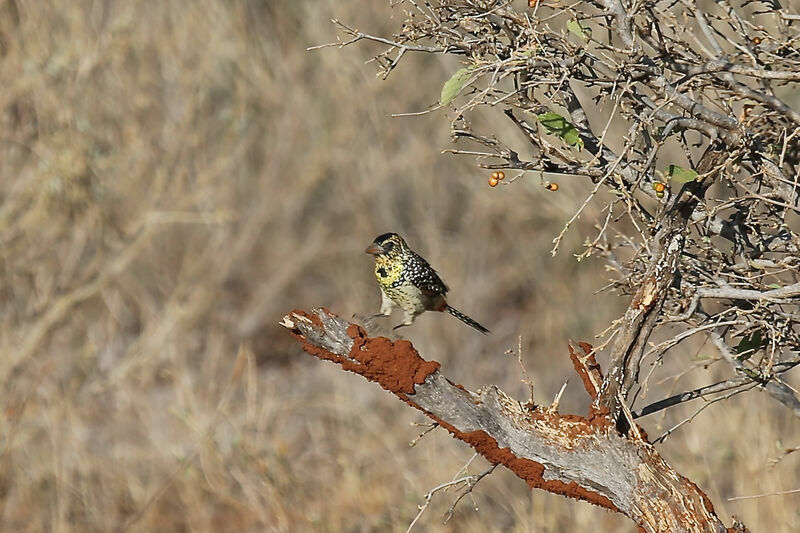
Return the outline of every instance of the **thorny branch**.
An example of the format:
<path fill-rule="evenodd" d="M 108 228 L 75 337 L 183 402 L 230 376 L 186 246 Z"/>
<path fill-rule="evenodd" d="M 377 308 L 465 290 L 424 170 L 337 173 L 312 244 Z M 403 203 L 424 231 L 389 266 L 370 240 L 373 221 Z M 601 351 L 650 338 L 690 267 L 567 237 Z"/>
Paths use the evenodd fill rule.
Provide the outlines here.
<path fill-rule="evenodd" d="M 392 3 L 404 20 L 391 37 L 376 36 L 335 21 L 344 38 L 330 44 L 338 47 L 366 40 L 385 48 L 373 58 L 384 78 L 413 53 L 457 55 L 468 73 L 454 94 L 436 104 L 453 108 L 452 140 L 481 146 L 452 149 L 447 152 L 476 157 L 481 168 L 519 170 L 521 176 L 547 182 L 566 176 L 576 188 L 587 178 L 585 199 L 563 231 L 579 218 L 605 212 L 605 221 L 578 257 L 601 256 L 618 276 L 608 287 L 631 298 L 630 307 L 612 328 L 611 360 L 596 406 L 617 415 L 628 408 L 629 391 L 639 386 L 641 360 L 654 332 L 667 325 L 675 332 L 670 347 L 689 337 L 712 334 L 732 353 L 732 361 L 747 360 L 747 373 L 731 362 L 735 392 L 753 384 L 781 388 L 775 369 L 800 363 L 800 239 L 797 226 L 800 172 L 800 111 L 795 97 L 800 86 L 800 15 L 777 3 L 766 4 L 756 0 L 734 5 L 725 0 L 701 6 L 690 0 L 581 0 L 564 4 L 543 0 L 526 4 L 500 0 L 445 0 L 425 2 L 402 0 Z M 507 119 L 511 129 L 478 132 L 470 121 L 473 112 L 480 108 Z M 560 115 L 565 121 L 561 130 L 544 127 L 542 115 Z M 795 411 L 796 394 L 783 388 L 783 403 Z M 521 134 L 527 144 L 524 151 L 514 150 Z M 659 353 L 654 364 L 671 355 L 668 350 Z M 731 323 L 721 331 L 710 324 Z M 517 178 L 505 186 L 519 186 Z"/>

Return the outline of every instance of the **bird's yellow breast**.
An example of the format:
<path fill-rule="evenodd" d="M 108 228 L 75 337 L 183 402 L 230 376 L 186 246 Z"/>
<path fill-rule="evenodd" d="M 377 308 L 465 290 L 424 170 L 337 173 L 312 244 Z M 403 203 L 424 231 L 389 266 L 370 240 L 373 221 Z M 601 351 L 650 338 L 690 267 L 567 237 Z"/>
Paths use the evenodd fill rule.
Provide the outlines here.
<path fill-rule="evenodd" d="M 402 282 L 403 274 L 403 266 L 402 261 L 398 261 L 384 260 L 383 258 L 377 257 L 375 265 L 375 276 L 381 286 L 387 288 Z"/>

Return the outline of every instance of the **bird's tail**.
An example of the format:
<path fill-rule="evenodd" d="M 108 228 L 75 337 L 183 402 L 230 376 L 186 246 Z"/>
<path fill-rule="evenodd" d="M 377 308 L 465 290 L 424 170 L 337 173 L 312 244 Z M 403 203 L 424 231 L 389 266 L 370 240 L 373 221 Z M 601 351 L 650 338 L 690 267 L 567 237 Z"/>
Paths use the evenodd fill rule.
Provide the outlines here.
<path fill-rule="evenodd" d="M 445 309 L 453 316 L 484 334 L 490 333 L 490 331 L 486 328 L 468 316 L 449 305 L 446 305 Z"/>

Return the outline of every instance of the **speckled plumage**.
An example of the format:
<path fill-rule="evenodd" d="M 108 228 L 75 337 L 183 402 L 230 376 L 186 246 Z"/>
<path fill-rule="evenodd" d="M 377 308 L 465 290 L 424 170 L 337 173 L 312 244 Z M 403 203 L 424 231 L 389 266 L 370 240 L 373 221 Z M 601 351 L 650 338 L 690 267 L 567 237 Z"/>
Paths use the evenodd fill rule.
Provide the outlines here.
<path fill-rule="evenodd" d="M 380 316 L 389 316 L 394 305 L 399 306 L 405 313 L 404 322 L 394 328 L 412 324 L 416 316 L 428 310 L 446 311 L 467 324 L 485 334 L 489 332 L 486 328 L 446 303 L 445 297 L 449 289 L 426 260 L 411 250 L 402 238 L 394 233 L 387 233 L 377 237 L 367 251 L 375 256 L 375 274 L 382 291 L 382 303 Z"/>

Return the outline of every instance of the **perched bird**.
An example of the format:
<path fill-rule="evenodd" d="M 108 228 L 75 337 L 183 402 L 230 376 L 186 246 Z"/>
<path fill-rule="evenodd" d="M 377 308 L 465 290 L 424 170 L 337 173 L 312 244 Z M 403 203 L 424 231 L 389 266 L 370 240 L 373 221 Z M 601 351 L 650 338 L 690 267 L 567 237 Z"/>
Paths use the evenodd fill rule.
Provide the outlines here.
<path fill-rule="evenodd" d="M 377 237 L 365 252 L 375 256 L 375 274 L 382 290 L 382 300 L 380 314 L 374 316 L 390 316 L 393 306 L 398 305 L 405 313 L 404 321 L 393 329 L 411 325 L 417 316 L 428 310 L 445 311 L 484 334 L 490 333 L 487 329 L 466 315 L 447 304 L 445 297 L 449 289 L 426 260 L 414 252 L 397 233 L 386 233 Z"/>

